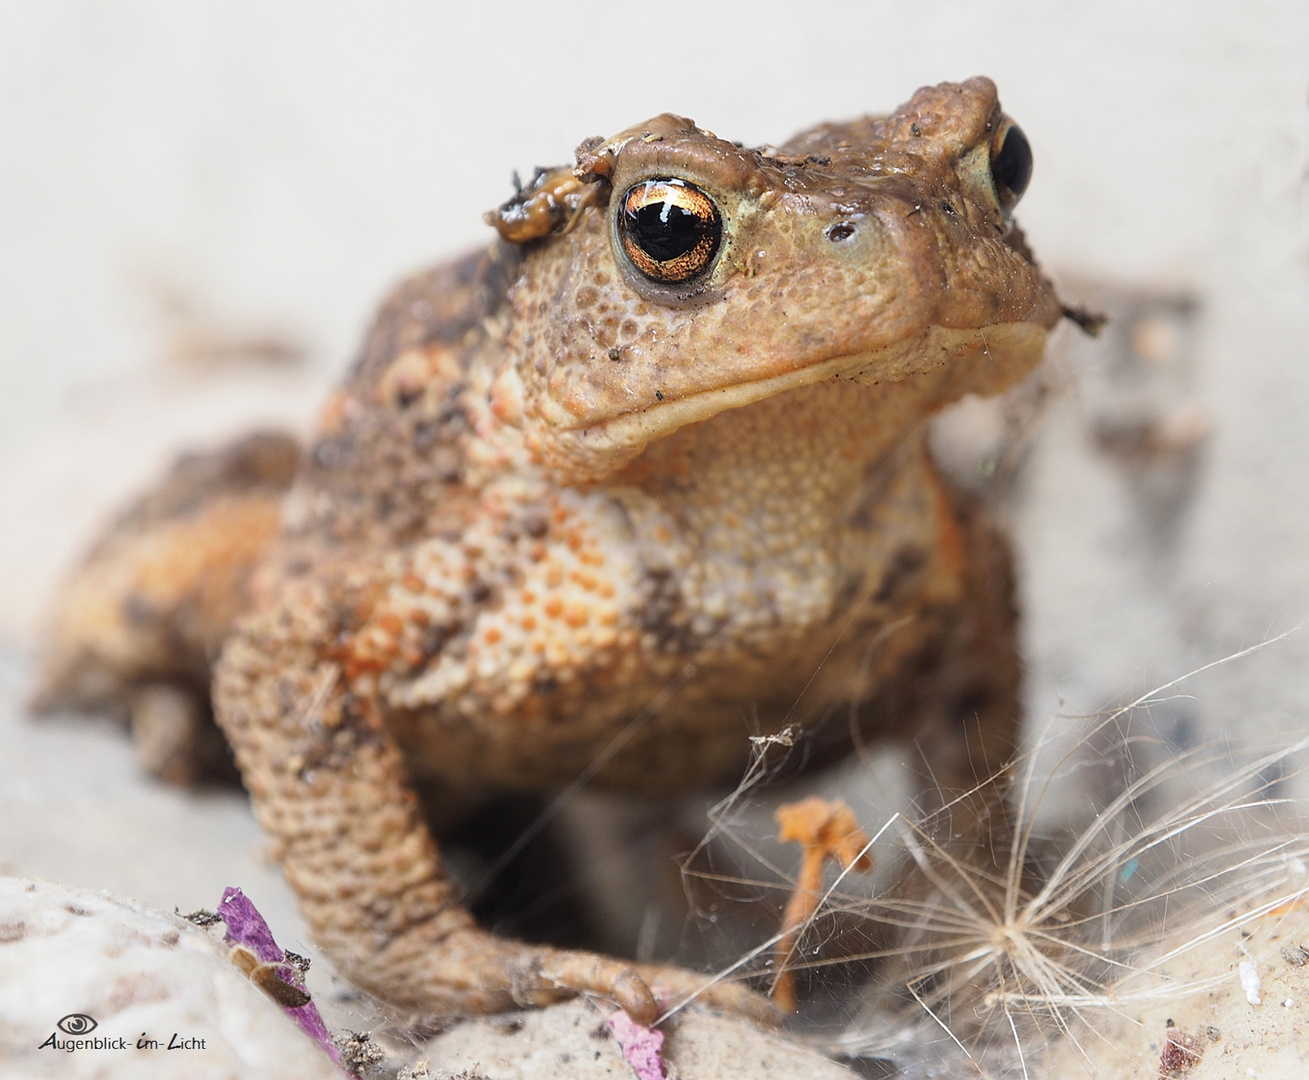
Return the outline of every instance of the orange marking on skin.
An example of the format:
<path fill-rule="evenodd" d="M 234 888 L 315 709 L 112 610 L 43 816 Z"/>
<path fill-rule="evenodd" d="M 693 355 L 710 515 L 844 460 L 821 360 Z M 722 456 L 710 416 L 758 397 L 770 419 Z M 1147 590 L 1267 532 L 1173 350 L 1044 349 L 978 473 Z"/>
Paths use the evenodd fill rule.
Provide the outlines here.
<path fill-rule="evenodd" d="M 424 584 L 423 580 L 413 573 L 409 573 L 402 576 L 401 583 L 403 587 L 410 592 L 420 593 L 424 591 Z"/>
<path fill-rule="evenodd" d="M 344 659 L 342 667 L 348 681 L 353 683 L 361 677 L 373 675 L 383 670 L 385 665 L 373 657 L 353 651 Z"/>
<path fill-rule="evenodd" d="M 935 510 L 942 527 L 938 548 L 940 559 L 947 574 L 954 580 L 962 580 L 966 571 L 967 557 L 965 539 L 953 511 L 950 498 L 944 486 L 933 473 L 933 492 L 936 505 Z"/>
<path fill-rule="evenodd" d="M 484 639 L 488 645 L 494 645 L 500 642 L 502 636 L 499 627 L 491 626 L 484 631 Z"/>
<path fill-rule="evenodd" d="M 393 638 L 398 637 L 403 633 L 404 624 L 398 615 L 392 612 L 387 612 L 378 619 L 377 624 L 386 634 Z"/>
<path fill-rule="evenodd" d="M 522 617 L 520 624 L 524 630 L 529 631 L 535 630 L 537 625 L 537 621 L 534 615 L 528 614 Z"/>
<path fill-rule="evenodd" d="M 348 396 L 346 392 L 338 390 L 329 396 L 319 412 L 317 425 L 320 432 L 329 435 L 335 433 L 344 424 Z"/>
<path fill-rule="evenodd" d="M 584 541 L 584 536 L 579 530 L 571 530 L 567 536 L 567 544 L 570 549 L 575 552 L 582 548 Z"/>
<path fill-rule="evenodd" d="M 551 597 L 545 603 L 543 609 L 546 615 L 552 618 L 558 618 L 563 610 L 563 602 L 557 597 Z"/>
<path fill-rule="evenodd" d="M 129 567 L 133 580 L 132 592 L 147 600 L 153 608 L 166 609 L 185 603 L 203 617 L 225 625 L 236 617 L 241 603 L 244 577 L 277 532 L 280 517 L 275 500 L 266 496 L 218 497 L 195 516 L 169 523 L 155 535 Z"/>
<path fill-rule="evenodd" d="M 589 619 L 589 612 L 586 606 L 579 601 L 574 601 L 565 606 L 564 621 L 571 627 L 578 628 L 585 625 Z"/>

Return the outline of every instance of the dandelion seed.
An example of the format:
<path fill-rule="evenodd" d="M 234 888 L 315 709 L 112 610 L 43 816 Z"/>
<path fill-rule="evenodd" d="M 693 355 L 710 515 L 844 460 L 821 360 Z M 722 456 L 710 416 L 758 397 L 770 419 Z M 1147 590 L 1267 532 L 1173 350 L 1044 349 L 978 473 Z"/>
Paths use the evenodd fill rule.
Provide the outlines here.
<path fill-rule="evenodd" d="M 877 830 L 899 840 L 907 871 L 867 896 L 836 879 L 803 918 L 803 929 L 824 917 L 847 943 L 867 924 L 866 950 L 824 948 L 824 957 L 810 958 L 781 933 L 741 955 L 719 977 L 774 967 L 792 971 L 842 963 L 841 989 L 859 969 L 868 975 L 859 1014 L 825 1046 L 843 1057 L 879 1057 L 915 1074 L 1026 1075 L 1032 1050 L 1063 1041 L 1095 1071 L 1096 1040 L 1112 1039 L 1100 1017 L 1132 1015 L 1136 1007 L 1214 988 L 1233 977 L 1226 970 L 1207 979 L 1186 976 L 1190 953 L 1302 908 L 1309 893 L 1309 836 L 1302 802 L 1284 796 L 1290 759 L 1309 750 L 1309 738 L 1276 740 L 1262 750 L 1228 740 L 1175 753 L 1152 733 L 1132 732 L 1130 718 L 1173 692 L 1185 675 L 1102 717 L 1051 765 L 1053 721 L 1026 752 L 965 793 L 944 793 L 931 813 L 897 810 Z M 775 858 L 747 841 L 740 810 L 753 786 L 767 779 L 766 746 L 759 744 L 742 784 L 711 812 L 711 835 L 739 842 L 766 873 L 704 873 L 702 878 L 761 896 L 788 876 Z M 1055 831 L 1041 832 L 1046 798 L 1070 793 L 1067 779 L 1083 770 L 1113 768 L 1085 784 L 1086 816 Z M 826 1005 L 849 1008 L 834 982 Z M 1258 646 L 1191 672 L 1195 675 L 1253 652 Z M 1282 952 L 1289 964 L 1309 955 L 1307 949 Z M 1238 983 L 1247 996 L 1252 990 L 1243 969 Z M 1212 1043 L 1222 1036 L 1211 1026 L 1202 1033 Z"/>

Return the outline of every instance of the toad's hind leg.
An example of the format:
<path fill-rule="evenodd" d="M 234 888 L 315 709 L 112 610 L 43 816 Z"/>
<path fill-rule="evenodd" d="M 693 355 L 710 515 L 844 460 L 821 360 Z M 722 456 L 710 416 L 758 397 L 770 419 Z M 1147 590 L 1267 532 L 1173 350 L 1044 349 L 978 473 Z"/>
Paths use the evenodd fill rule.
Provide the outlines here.
<path fill-rule="evenodd" d="M 949 504 L 948 556 L 960 560 L 961 595 L 957 613 L 945 635 L 932 677 L 923 683 L 922 722 L 916 737 L 931 774 L 928 782 L 939 789 L 937 797 L 948 799 L 974 789 L 989 789 L 1001 801 L 1008 795 L 1007 773 L 1020 744 L 1022 669 L 1012 556 L 1008 542 L 979 501 L 941 485 L 941 495 Z"/>
<path fill-rule="evenodd" d="M 278 857 L 317 942 L 350 979 L 391 1003 L 429 1017 L 498 1012 L 590 993 L 615 1001 L 639 1021 L 650 1023 L 663 1006 L 699 992 L 707 980 L 694 973 L 500 938 L 477 927 L 444 868 L 398 746 L 383 723 L 376 702 L 348 692 L 330 643 L 340 639 L 326 585 L 304 579 L 290 584 L 277 606 L 252 618 L 229 641 L 214 675 L 217 716 L 233 747 L 261 824 L 274 837 Z M 700 1000 L 763 1018 L 773 1012 L 764 1000 L 739 985 L 717 983 Z"/>
<path fill-rule="evenodd" d="M 282 498 L 299 468 L 299 445 L 289 435 L 254 434 L 216 451 L 184 455 L 161 482 L 121 513 L 98 539 L 59 595 L 32 704 L 35 711 L 106 711 L 129 714 L 139 758 L 148 772 L 178 784 L 232 773 L 227 747 L 211 718 L 209 699 L 210 667 L 228 633 L 249 602 L 251 575 L 279 528 Z"/>

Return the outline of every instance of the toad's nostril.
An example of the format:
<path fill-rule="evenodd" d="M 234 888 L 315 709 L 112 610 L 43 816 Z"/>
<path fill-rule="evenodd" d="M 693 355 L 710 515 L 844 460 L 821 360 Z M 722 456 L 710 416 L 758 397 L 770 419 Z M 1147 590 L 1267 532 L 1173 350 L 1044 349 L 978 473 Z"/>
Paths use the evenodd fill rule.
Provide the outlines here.
<path fill-rule="evenodd" d="M 852 223 L 847 221 L 842 221 L 829 226 L 826 231 L 826 235 L 829 240 L 834 243 L 839 243 L 846 240 L 854 234 L 856 226 Z"/>

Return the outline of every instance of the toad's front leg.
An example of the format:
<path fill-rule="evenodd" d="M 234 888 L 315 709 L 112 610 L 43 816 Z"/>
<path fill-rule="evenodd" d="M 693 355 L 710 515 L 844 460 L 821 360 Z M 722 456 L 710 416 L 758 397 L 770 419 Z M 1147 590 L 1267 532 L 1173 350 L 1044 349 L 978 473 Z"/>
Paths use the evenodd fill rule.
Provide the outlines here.
<path fill-rule="evenodd" d="M 502 939 L 478 928 L 447 874 L 410 783 L 399 747 L 384 725 L 377 704 L 348 692 L 330 644 L 339 640 L 322 588 L 306 583 L 291 588 L 277 606 L 249 620 L 228 643 L 215 676 L 215 703 L 262 824 L 276 840 L 286 878 L 296 893 L 314 938 L 347 976 L 389 1002 L 431 1016 L 497 1012 L 592 993 L 614 1000 L 640 1022 L 651 1023 L 662 1004 L 702 991 L 707 979 L 688 971 L 628 963 L 603 956 Z M 764 1019 L 772 1007 L 743 987 L 719 982 L 700 999 Z"/>

